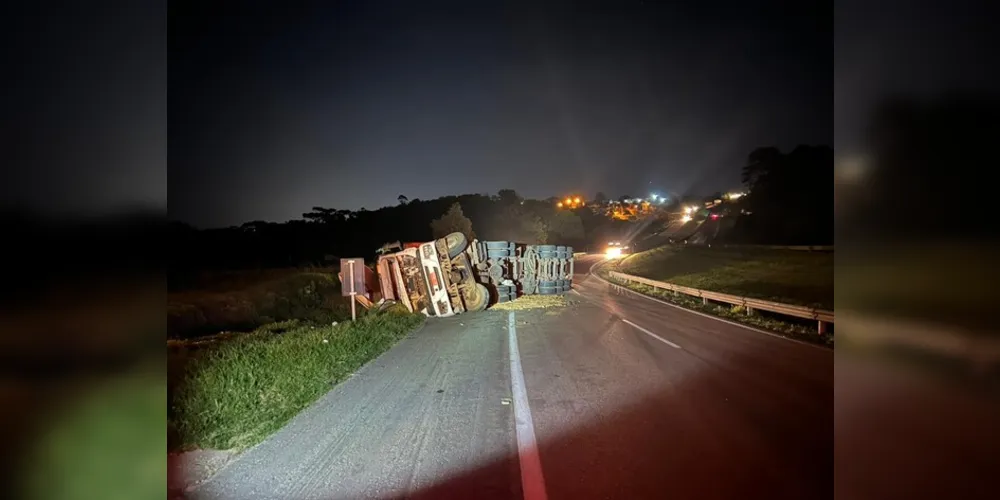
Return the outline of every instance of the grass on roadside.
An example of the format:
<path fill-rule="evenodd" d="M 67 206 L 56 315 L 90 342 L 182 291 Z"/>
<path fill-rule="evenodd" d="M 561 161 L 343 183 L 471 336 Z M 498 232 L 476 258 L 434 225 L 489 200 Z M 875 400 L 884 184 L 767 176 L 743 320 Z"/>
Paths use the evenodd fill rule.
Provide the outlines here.
<path fill-rule="evenodd" d="M 183 374 L 171 392 L 170 424 L 179 441 L 172 447 L 182 449 L 245 449 L 258 443 L 284 425 L 293 417 L 367 362 L 385 351 L 423 322 L 424 316 L 394 309 L 368 314 L 355 321 L 326 327 L 302 326 L 278 333 L 266 328 L 232 338 L 189 357 L 183 365 Z"/>
<path fill-rule="evenodd" d="M 334 270 L 314 269 L 284 269 L 265 272 L 247 271 L 244 276 L 234 271 L 220 275 L 218 283 L 199 283 L 203 288 L 173 292 L 168 295 L 167 314 L 168 336 L 174 338 L 187 338 L 227 331 L 250 331 L 265 324 L 292 319 L 316 323 L 328 323 L 349 318 L 349 302 L 340 296 L 340 284 Z"/>
<path fill-rule="evenodd" d="M 834 300 L 834 257 L 832 252 L 812 252 L 747 248 L 713 248 L 682 246 L 665 246 L 630 256 L 615 264 L 619 271 L 679 285 L 748 297 L 833 310 Z"/>

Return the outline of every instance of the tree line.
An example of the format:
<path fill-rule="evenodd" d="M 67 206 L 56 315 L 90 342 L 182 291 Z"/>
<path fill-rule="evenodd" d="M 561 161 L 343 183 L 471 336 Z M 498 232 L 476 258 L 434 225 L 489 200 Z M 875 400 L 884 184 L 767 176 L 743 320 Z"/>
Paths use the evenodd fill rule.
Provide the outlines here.
<path fill-rule="evenodd" d="M 315 206 L 300 219 L 281 223 L 254 221 L 228 228 L 199 230 L 177 221 L 171 224 L 174 270 L 197 269 L 235 269 L 332 263 L 342 257 L 374 257 L 378 248 L 389 242 L 428 241 L 453 231 L 461 231 L 469 237 L 484 240 L 504 240 L 540 244 L 548 243 L 581 247 L 591 238 L 598 237 L 615 223 L 587 210 L 561 210 L 548 200 L 525 199 L 512 190 L 503 188 L 496 195 L 472 194 L 446 196 L 431 200 L 409 199 L 401 194 L 398 205 L 372 210 L 347 210 Z"/>
<path fill-rule="evenodd" d="M 559 208 L 556 197 L 544 200 L 525 199 L 512 189 L 502 189 L 494 195 L 472 194 L 440 197 L 432 200 L 410 199 L 401 193 L 397 205 L 371 210 L 350 210 L 316 206 L 299 219 L 281 223 L 254 221 L 230 228 L 199 230 L 177 221 L 170 225 L 173 270 L 234 269 L 332 264 L 342 257 L 375 257 L 377 249 L 387 243 L 427 241 L 458 230 L 471 239 L 516 241 L 523 243 L 567 245 L 582 249 L 591 243 L 637 236 L 641 231 L 656 231 L 657 223 L 614 220 L 591 208 L 592 204 L 573 209 Z M 758 148 L 751 153 L 743 170 L 743 181 L 749 193 L 738 202 L 741 213 L 725 242 L 763 244 L 832 244 L 833 235 L 833 150 L 825 146 L 800 146 L 785 154 L 775 148 Z M 678 208 L 678 199 L 662 213 L 664 223 L 672 206 Z M 603 193 L 598 193 L 592 203 L 608 199 Z"/>
<path fill-rule="evenodd" d="M 742 181 L 748 194 L 737 203 L 742 212 L 727 240 L 732 243 L 786 245 L 832 245 L 834 232 L 834 157 L 832 147 L 800 145 L 786 154 L 774 147 L 759 148 L 750 153 L 742 170 Z"/>

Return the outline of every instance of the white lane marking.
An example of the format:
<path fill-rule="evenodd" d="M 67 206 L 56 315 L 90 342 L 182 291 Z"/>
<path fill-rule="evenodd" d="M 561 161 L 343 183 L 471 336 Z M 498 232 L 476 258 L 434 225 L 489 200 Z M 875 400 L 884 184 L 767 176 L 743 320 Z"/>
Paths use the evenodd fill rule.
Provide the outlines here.
<path fill-rule="evenodd" d="M 623 322 L 630 325 L 652 337 L 673 347 L 681 350 L 681 346 L 678 345 L 657 335 L 650 331 L 626 319 L 622 318 Z"/>
<path fill-rule="evenodd" d="M 571 289 L 572 294 L 573 293 L 577 293 L 575 294 L 580 295 L 582 296 L 582 294 L 578 291 L 575 289 Z"/>
<path fill-rule="evenodd" d="M 728 320 L 716 316 L 691 309 L 646 295 L 616 284 L 602 278 L 596 274 L 588 273 L 589 276 L 593 276 L 602 282 L 643 298 L 697 315 L 712 319 L 748 330 L 767 335 L 776 338 L 795 343 L 812 348 L 833 352 L 828 348 L 804 341 L 783 336 L 757 328 L 741 323 Z"/>
<path fill-rule="evenodd" d="M 517 439 L 523 498 L 527 500 L 545 500 L 547 497 L 537 444 L 520 359 L 515 324 L 515 313 L 511 311 L 508 319 L 510 371 L 514 406 L 516 439 Z"/>

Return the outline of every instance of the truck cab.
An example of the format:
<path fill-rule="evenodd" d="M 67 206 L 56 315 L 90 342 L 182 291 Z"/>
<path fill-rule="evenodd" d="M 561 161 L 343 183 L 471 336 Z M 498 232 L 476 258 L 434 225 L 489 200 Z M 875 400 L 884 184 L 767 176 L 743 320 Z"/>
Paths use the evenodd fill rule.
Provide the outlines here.
<path fill-rule="evenodd" d="M 453 233 L 443 238 L 402 249 L 398 252 L 382 254 L 378 259 L 377 268 L 383 299 L 400 301 L 410 312 L 419 312 L 429 316 L 446 317 L 468 311 L 477 311 L 485 309 L 490 299 L 489 291 L 484 285 L 475 281 L 474 270 L 465 251 L 469 244 L 463 233 Z"/>

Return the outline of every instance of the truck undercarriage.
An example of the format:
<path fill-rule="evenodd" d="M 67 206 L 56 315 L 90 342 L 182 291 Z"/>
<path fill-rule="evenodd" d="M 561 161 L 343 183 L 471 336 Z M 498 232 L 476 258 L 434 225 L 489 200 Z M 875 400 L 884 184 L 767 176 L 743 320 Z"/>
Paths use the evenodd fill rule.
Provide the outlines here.
<path fill-rule="evenodd" d="M 377 272 L 383 299 L 398 301 L 411 311 L 441 317 L 486 309 L 491 304 L 513 300 L 521 295 L 566 293 L 572 285 L 573 265 L 572 247 L 549 245 L 526 245 L 505 241 L 469 241 L 460 233 L 453 233 L 431 242 L 409 245 L 401 251 L 381 255 L 377 262 Z"/>

